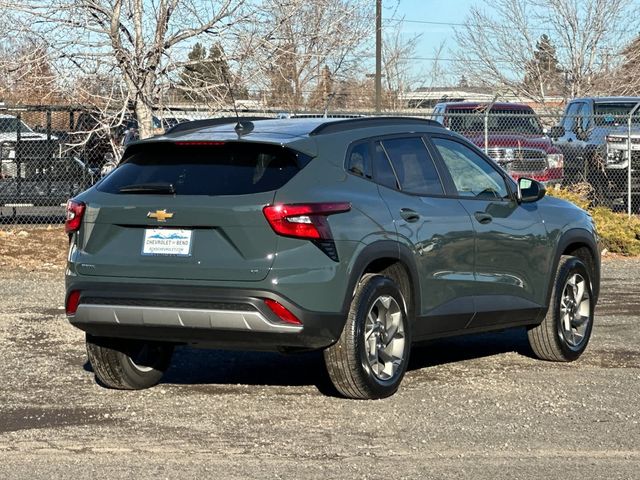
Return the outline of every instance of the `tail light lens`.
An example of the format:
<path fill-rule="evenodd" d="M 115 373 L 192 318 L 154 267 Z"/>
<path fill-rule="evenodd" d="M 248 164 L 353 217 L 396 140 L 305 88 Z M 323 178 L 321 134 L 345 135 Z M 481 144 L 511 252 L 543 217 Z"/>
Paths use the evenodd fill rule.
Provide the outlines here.
<path fill-rule="evenodd" d="M 65 232 L 68 233 L 73 233 L 79 230 L 85 210 L 86 205 L 82 202 L 78 202 L 70 199 L 67 203 L 66 209 Z"/>
<path fill-rule="evenodd" d="M 66 314 L 70 316 L 75 314 L 77 310 L 79 304 L 80 296 L 80 290 L 73 290 L 68 295 L 65 308 Z"/>
<path fill-rule="evenodd" d="M 277 205 L 268 206 L 264 207 L 263 212 L 268 222 L 274 231 L 279 235 L 297 238 L 313 240 L 332 240 L 332 234 L 326 217 L 330 215 L 349 211 L 351 208 L 351 203 L 340 202 L 338 203 L 323 203 L 301 204 Z"/>
<path fill-rule="evenodd" d="M 269 309 L 275 313 L 281 320 L 287 323 L 294 325 L 302 325 L 301 321 L 291 312 L 285 307 L 277 301 L 270 299 L 264 299 L 265 304 L 269 307 Z"/>

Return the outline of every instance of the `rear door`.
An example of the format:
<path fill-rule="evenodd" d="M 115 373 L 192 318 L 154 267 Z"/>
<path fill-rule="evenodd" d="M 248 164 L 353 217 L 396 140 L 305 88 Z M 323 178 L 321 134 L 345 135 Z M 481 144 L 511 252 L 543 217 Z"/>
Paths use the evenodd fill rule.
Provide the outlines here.
<path fill-rule="evenodd" d="M 450 137 L 433 135 L 431 139 L 454 186 L 460 203 L 471 217 L 475 235 L 475 276 L 474 299 L 476 314 L 469 327 L 481 327 L 491 325 L 513 323 L 528 319 L 534 320 L 544 302 L 544 289 L 548 281 L 548 271 L 551 261 L 546 229 L 538 212 L 536 203 L 518 204 L 513 195 L 503 171 L 477 151 L 458 140 Z"/>
<path fill-rule="evenodd" d="M 400 137 L 395 136 L 374 141 L 374 178 L 380 186 L 380 193 L 390 210 L 401 242 L 408 246 L 413 253 L 419 277 L 422 305 L 416 305 L 417 322 L 414 326 L 415 339 L 437 333 L 463 329 L 473 316 L 473 231 L 469 215 L 456 199 L 446 198 L 442 182 L 422 136 Z"/>
<path fill-rule="evenodd" d="M 77 261 L 79 273 L 89 275 L 174 279 L 256 281 L 264 279 L 272 265 L 277 246 L 277 237 L 266 221 L 261 209 L 274 200 L 275 191 L 295 175 L 310 158 L 281 146 L 243 142 L 201 142 L 197 143 L 149 143 L 131 147 L 129 157 L 93 190 L 88 202 Z"/>

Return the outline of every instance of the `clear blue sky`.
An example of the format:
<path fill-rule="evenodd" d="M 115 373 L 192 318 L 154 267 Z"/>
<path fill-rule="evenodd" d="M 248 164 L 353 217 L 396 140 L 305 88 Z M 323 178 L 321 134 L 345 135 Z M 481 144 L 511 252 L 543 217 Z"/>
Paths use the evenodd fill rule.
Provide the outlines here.
<path fill-rule="evenodd" d="M 398 18 L 403 18 L 407 21 L 402 23 L 402 32 L 408 36 L 422 34 L 416 53 L 416 57 L 433 57 L 434 51 L 444 41 L 446 46 L 442 53 L 443 57 L 450 57 L 449 51 L 455 48 L 454 27 L 450 25 L 439 25 L 434 23 L 461 23 L 465 20 L 472 5 L 485 6 L 484 2 L 480 0 L 400 0 L 397 10 L 393 13 L 398 0 L 383 0 L 383 19 L 389 20 L 393 17 Z M 430 66 L 428 61 L 416 61 L 414 68 L 417 71 L 428 69 Z M 392 25 L 387 22 L 387 27 L 391 27 Z M 419 23 L 421 22 L 435 22 L 433 23 Z"/>

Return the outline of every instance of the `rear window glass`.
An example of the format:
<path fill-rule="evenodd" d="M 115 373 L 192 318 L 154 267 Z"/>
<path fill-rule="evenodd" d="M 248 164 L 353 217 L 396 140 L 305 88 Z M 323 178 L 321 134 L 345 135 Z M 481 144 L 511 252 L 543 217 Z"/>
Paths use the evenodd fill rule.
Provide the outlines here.
<path fill-rule="evenodd" d="M 274 145 L 229 142 L 218 145 L 178 145 L 166 143 L 146 144 L 144 150 L 134 152 L 97 186 L 97 190 L 108 193 L 130 193 L 140 187 L 136 193 L 155 193 L 153 188 L 145 189 L 145 185 L 154 187 L 166 185 L 177 195 L 241 195 L 275 190 L 283 186 L 305 165 L 311 160 L 309 156 L 286 148 Z"/>

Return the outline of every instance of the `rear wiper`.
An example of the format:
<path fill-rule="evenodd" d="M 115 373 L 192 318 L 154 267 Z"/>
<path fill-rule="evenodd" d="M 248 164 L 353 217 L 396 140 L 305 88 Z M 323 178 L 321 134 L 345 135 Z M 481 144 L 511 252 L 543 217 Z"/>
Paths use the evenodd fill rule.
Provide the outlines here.
<path fill-rule="evenodd" d="M 147 193 L 154 194 L 175 194 L 175 188 L 173 184 L 169 183 L 142 183 L 140 184 L 133 184 L 122 187 L 119 190 L 120 193 L 126 193 L 143 194 Z"/>

